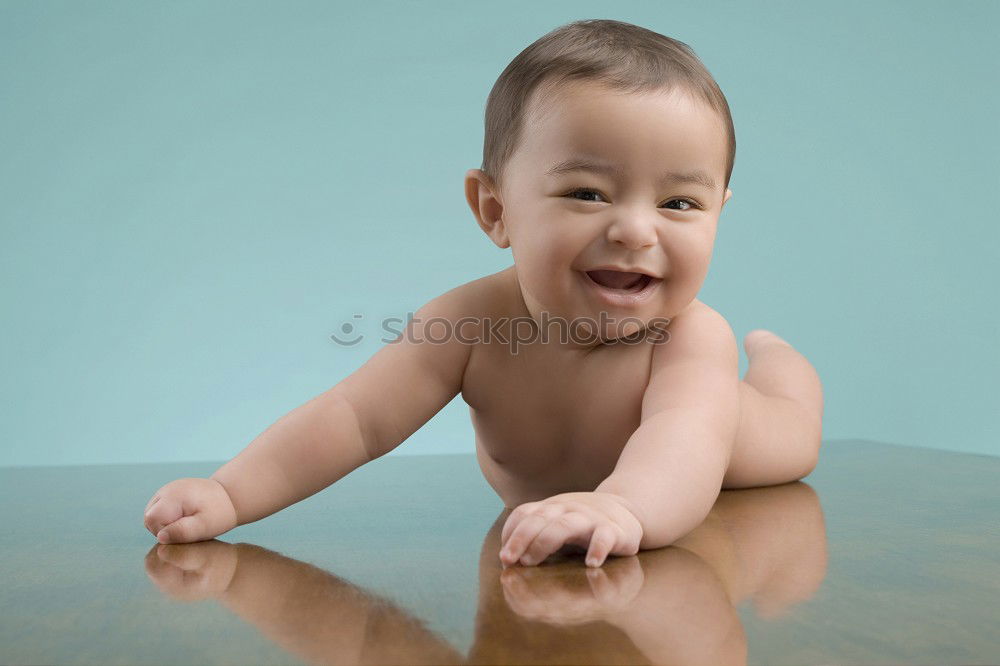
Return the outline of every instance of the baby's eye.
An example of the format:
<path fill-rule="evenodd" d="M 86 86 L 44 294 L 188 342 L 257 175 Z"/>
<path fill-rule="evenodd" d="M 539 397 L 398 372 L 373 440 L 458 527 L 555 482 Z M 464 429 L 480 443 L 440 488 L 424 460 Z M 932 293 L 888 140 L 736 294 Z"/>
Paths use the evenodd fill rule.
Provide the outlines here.
<path fill-rule="evenodd" d="M 594 194 L 598 196 L 602 196 L 594 190 L 585 188 L 581 188 L 571 192 L 566 196 L 570 196 L 574 198 L 573 195 L 581 193 L 587 193 Z M 588 199 L 583 199 L 586 201 L 591 201 Z"/>
<path fill-rule="evenodd" d="M 686 204 L 688 207 L 677 209 L 685 211 L 695 209 L 699 207 L 696 203 L 686 199 L 673 199 L 667 202 L 668 203 L 677 202 Z"/>

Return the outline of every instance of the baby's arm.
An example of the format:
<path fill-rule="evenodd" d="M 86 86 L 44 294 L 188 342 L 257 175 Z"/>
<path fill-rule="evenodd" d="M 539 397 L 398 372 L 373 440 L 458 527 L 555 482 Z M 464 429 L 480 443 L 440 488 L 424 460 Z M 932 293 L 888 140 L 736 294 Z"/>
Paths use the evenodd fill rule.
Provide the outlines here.
<path fill-rule="evenodd" d="M 166 544 L 210 539 L 238 525 L 253 522 L 317 493 L 362 465 L 393 450 L 459 393 L 471 346 L 452 337 L 436 344 L 424 338 L 441 339 L 437 328 L 425 335 L 425 323 L 434 317 L 453 322 L 465 315 L 470 296 L 466 284 L 431 300 L 416 312 L 403 335 L 379 349 L 364 365 L 335 386 L 280 418 L 208 479 L 179 479 L 161 488 L 147 506 L 144 521 L 148 529 Z"/>
<path fill-rule="evenodd" d="M 654 346 L 650 379 L 643 399 L 640 425 L 630 438 L 620 456 L 613 473 L 594 490 L 620 496 L 630 505 L 643 527 L 640 549 L 656 548 L 670 544 L 704 521 L 718 495 L 728 466 L 739 425 L 739 396 L 738 349 L 732 329 L 723 317 L 707 306 L 700 304 L 673 320 L 668 341 Z"/>

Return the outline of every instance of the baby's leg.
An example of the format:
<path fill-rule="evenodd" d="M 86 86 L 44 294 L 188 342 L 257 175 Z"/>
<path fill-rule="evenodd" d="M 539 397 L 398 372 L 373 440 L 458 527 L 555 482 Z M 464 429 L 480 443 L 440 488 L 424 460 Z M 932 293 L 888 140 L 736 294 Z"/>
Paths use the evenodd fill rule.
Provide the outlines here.
<path fill-rule="evenodd" d="M 749 367 L 740 385 L 740 423 L 734 448 L 723 483 L 723 488 L 738 488 L 779 484 L 799 479 L 810 473 L 816 464 L 822 436 L 823 397 L 821 383 L 815 370 L 808 360 L 782 339 L 769 331 L 758 329 L 746 334 L 743 345 L 749 359 Z"/>

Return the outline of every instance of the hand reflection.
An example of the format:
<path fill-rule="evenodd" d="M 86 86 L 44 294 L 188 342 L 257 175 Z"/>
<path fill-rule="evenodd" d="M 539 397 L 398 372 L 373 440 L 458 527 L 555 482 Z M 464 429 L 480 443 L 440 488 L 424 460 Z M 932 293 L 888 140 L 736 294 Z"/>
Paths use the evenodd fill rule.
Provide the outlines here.
<path fill-rule="evenodd" d="M 495 558 L 508 509 L 498 516 L 483 545 L 481 559 L 479 627 L 470 662 L 514 662 L 549 657 L 575 663 L 682 663 L 746 664 L 748 645 L 736 608 L 750 601 L 760 617 L 778 616 L 815 593 L 826 573 L 826 538 L 822 510 L 814 490 L 803 482 L 779 486 L 723 492 L 703 524 L 672 546 L 608 560 L 600 570 L 585 567 L 582 553 L 561 552 L 538 566 L 502 568 Z M 504 626 L 504 645 L 499 645 L 484 633 L 487 627 Z M 588 578 L 607 569 L 607 579 Z"/>
<path fill-rule="evenodd" d="M 522 617 L 558 625 L 571 625 L 594 621 L 622 611 L 635 599 L 643 585 L 644 577 L 638 557 L 625 557 L 608 560 L 600 568 L 590 567 L 570 572 L 568 576 L 555 576 L 539 571 L 537 567 L 510 567 L 501 571 L 500 580 L 506 602 L 513 611 Z"/>
<path fill-rule="evenodd" d="M 265 636 L 309 664 L 462 664 L 464 659 L 454 648 L 427 629 L 422 622 L 388 600 L 316 567 L 252 544 L 231 544 L 214 541 L 156 546 L 146 556 L 146 572 L 160 590 L 175 600 L 189 601 L 213 597 L 235 614 L 254 626 Z"/>
<path fill-rule="evenodd" d="M 145 568 L 148 576 L 166 596 L 180 601 L 192 601 L 218 597 L 227 589 L 236 570 L 238 557 L 234 545 L 216 540 L 180 545 L 160 544 L 149 551 L 145 558 Z"/>
<path fill-rule="evenodd" d="M 826 540 L 822 511 L 815 492 L 800 482 L 782 486 L 723 492 L 704 524 L 673 546 L 609 560 L 600 568 L 585 567 L 583 551 L 559 550 L 539 566 L 503 568 L 496 556 L 507 510 L 499 515 L 486 535 L 480 551 L 478 606 L 473 646 L 466 657 L 425 627 L 425 622 L 385 598 L 316 567 L 253 545 L 213 541 L 156 546 L 146 555 L 145 566 L 150 579 L 166 596 L 183 602 L 213 598 L 259 630 L 265 636 L 308 663 L 366 664 L 593 663 L 747 663 L 747 639 L 735 608 L 749 602 L 761 617 L 775 617 L 815 594 L 826 572 Z"/>

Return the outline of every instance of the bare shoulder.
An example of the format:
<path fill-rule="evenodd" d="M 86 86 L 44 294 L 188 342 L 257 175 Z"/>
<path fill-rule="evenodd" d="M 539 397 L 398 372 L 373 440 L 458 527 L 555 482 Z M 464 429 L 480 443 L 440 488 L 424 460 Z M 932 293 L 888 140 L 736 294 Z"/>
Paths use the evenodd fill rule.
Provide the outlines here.
<path fill-rule="evenodd" d="M 487 276 L 455 287 L 428 301 L 418 309 L 396 338 L 383 346 L 357 370 L 334 387 L 353 407 L 371 458 L 382 456 L 400 444 L 463 390 L 466 371 L 479 338 L 474 335 L 476 323 L 490 311 L 502 290 L 494 276 Z M 473 321 L 472 329 L 466 326 Z"/>
<path fill-rule="evenodd" d="M 707 405 L 727 405 L 738 399 L 738 350 L 732 328 L 722 315 L 702 302 L 696 300 L 672 319 L 667 329 L 668 334 L 653 349 L 649 379 L 642 403 L 642 417 L 644 421 L 659 412 L 670 409 L 702 409 Z M 724 396 L 731 396 L 728 403 Z"/>
<path fill-rule="evenodd" d="M 508 281 L 505 275 L 509 269 L 475 279 L 457 286 L 428 301 L 415 313 L 415 317 L 437 317 L 446 319 L 453 324 L 470 317 L 485 317 L 503 310 L 508 299 Z"/>
<path fill-rule="evenodd" d="M 717 311 L 698 299 L 694 299 L 686 308 L 672 318 L 667 329 L 668 335 L 663 343 L 655 345 L 652 357 L 653 366 L 700 359 L 715 363 L 721 362 L 738 364 L 738 349 L 735 335 L 729 322 Z"/>

